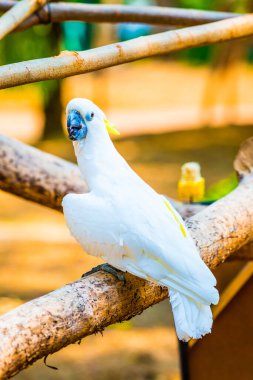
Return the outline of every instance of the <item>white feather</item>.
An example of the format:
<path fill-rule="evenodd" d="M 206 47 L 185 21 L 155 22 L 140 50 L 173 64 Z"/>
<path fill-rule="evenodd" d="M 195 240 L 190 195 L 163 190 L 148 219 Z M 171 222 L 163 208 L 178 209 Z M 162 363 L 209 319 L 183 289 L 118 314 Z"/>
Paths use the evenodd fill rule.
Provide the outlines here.
<path fill-rule="evenodd" d="M 219 296 L 215 287 L 216 283 L 215 277 L 201 259 L 198 250 L 178 213 L 173 208 L 173 214 L 169 211 L 164 202 L 164 198 L 158 194 L 140 178 L 133 171 L 115 149 L 104 126 L 101 113 L 88 129 L 87 138 L 74 144 L 78 162 L 81 171 L 90 189 L 89 194 L 69 194 L 63 198 L 63 207 L 66 220 L 71 232 L 87 253 L 102 258 L 115 267 L 160 284 L 170 288 L 170 299 L 175 321 L 176 329 L 179 339 L 187 340 L 191 337 L 198 338 L 210 332 L 212 324 L 210 304 L 217 304 Z M 76 108 L 85 117 L 88 108 L 93 106 L 85 100 L 79 99 L 71 102 L 71 109 Z M 185 231 L 185 237 L 182 233 L 182 224 Z"/>

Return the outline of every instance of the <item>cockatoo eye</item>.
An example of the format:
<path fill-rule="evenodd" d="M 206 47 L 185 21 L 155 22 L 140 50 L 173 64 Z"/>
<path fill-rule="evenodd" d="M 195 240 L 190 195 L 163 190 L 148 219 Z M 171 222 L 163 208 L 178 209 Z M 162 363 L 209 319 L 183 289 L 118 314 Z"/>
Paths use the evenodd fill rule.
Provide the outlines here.
<path fill-rule="evenodd" d="M 91 121 L 94 117 L 94 112 L 88 112 L 85 117 L 87 121 Z"/>

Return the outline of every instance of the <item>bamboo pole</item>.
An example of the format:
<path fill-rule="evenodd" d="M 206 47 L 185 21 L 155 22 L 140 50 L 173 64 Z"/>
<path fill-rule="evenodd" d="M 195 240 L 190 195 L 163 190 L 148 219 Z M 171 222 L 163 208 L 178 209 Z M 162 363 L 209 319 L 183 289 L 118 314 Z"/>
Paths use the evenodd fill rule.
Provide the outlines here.
<path fill-rule="evenodd" d="M 120 43 L 117 43 L 85 51 L 78 52 L 72 51 L 64 51 L 59 56 L 16 63 L 0 67 L 0 89 L 46 80 L 64 78 L 75 75 L 90 72 L 152 56 L 169 53 L 178 50 L 226 41 L 251 35 L 253 32 L 253 15 L 245 15 L 204 25 L 187 28 L 179 30 L 171 31 L 134 39 Z"/>
<path fill-rule="evenodd" d="M 16 4 L 9 10 L 3 15 L 1 16 L 0 21 L 0 40 L 13 30 L 27 18 L 32 14 L 38 9 L 45 5 L 48 0 L 21 0 L 23 1 L 16 2 Z"/>
<path fill-rule="evenodd" d="M 102 22 L 112 23 L 131 22 L 144 23 L 156 25 L 185 26 L 198 25 L 238 16 L 240 14 L 225 12 L 207 11 L 166 7 L 150 6 L 146 7 L 140 6 L 130 6 L 114 4 L 108 5 L 104 4 L 100 5 L 95 4 L 63 3 L 53 3 L 45 5 L 44 7 L 26 20 L 23 24 L 18 27 L 18 30 L 23 30 L 35 25 L 42 23 L 43 24 L 67 21 Z M 0 1 L 0 12 L 8 11 L 17 1 L 4 1 Z"/>

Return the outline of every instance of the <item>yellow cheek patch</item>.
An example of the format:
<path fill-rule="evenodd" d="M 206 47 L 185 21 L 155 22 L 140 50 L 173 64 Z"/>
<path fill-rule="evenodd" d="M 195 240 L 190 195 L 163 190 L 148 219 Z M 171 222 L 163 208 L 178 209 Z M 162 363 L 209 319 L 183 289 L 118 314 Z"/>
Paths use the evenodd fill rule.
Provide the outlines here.
<path fill-rule="evenodd" d="M 115 126 L 106 119 L 105 118 L 104 123 L 106 128 L 109 133 L 113 135 L 120 135 L 120 133 Z"/>
<path fill-rule="evenodd" d="M 165 200 L 164 199 L 164 203 L 172 215 L 175 220 L 179 225 L 182 235 L 186 238 L 187 236 L 186 231 L 183 225 L 180 221 L 172 208 L 169 203 Z"/>

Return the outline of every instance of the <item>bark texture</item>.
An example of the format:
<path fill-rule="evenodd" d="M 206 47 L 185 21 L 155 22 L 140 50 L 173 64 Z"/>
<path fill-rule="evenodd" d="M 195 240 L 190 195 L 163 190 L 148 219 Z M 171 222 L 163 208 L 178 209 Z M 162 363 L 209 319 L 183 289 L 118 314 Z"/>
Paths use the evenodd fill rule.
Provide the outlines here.
<path fill-rule="evenodd" d="M 192 217 L 187 221 L 187 225 L 196 243 L 200 250 L 202 258 L 209 267 L 213 269 L 218 265 L 226 260 L 228 256 L 237 251 L 246 244 L 252 241 L 253 237 L 253 176 L 251 174 L 241 182 L 239 186 L 232 192 L 228 195 L 220 200 L 214 203 L 196 215 Z"/>
<path fill-rule="evenodd" d="M 253 136 L 242 143 L 240 149 L 234 162 L 234 167 L 240 179 L 241 178 L 242 179 L 249 174 L 251 174 L 253 170 Z"/>
<path fill-rule="evenodd" d="M 18 2 L 3 15 L 0 19 L 0 39 L 1 39 L 5 36 L 12 31 L 34 12 L 41 7 L 46 4 L 48 0 L 23 0 L 19 2 Z"/>
<path fill-rule="evenodd" d="M 52 3 L 46 5 L 40 10 L 31 16 L 20 25 L 16 30 L 23 30 L 38 24 L 44 24 L 67 21 L 102 22 L 112 23 L 127 22 L 132 22 L 162 25 L 183 26 L 199 25 L 224 19 L 238 16 L 240 14 L 225 12 L 205 11 L 188 9 L 152 6 L 145 7 L 143 6 L 128 6 L 116 4 L 106 5 L 71 3 Z M 16 4 L 16 1 L 4 1 L 0 1 L 0 12 L 6 11 Z"/>
<path fill-rule="evenodd" d="M 152 56 L 178 51 L 183 49 L 221 42 L 247 36 L 253 34 L 253 15 L 240 16 L 230 19 L 219 21 L 213 23 L 160 33 L 106 46 L 79 52 L 71 51 L 64 51 L 59 56 L 22 62 L 1 66 L 0 71 L 0 89 L 46 80 L 65 78 L 74 75 L 86 73 Z"/>
<path fill-rule="evenodd" d="M 168 290 L 128 274 L 126 276 L 126 285 L 105 273 L 99 272 L 84 279 L 77 281 L 49 294 L 27 303 L 2 316 L 0 320 L 0 379 L 6 379 L 13 376 L 40 358 L 56 351 L 67 345 L 74 343 L 86 336 L 94 333 L 101 332 L 110 324 L 126 320 L 140 313 L 148 307 L 168 297 Z"/>
<path fill-rule="evenodd" d="M 29 302 L 0 317 L 0 378 L 5 379 L 14 375 L 40 358 L 56 351 L 69 344 L 76 342 L 88 335 L 101 331 L 110 324 L 127 320 L 150 306 L 167 298 L 168 294 L 167 289 L 138 278 L 126 273 L 126 285 L 107 273 L 97 272 L 49 294 Z M 188 219 L 188 226 L 193 237 L 200 250 L 203 259 L 211 269 L 224 261 L 227 257 L 253 239 L 253 176 L 248 162 L 249 172 L 243 179 L 238 188 L 221 200 L 203 210 L 196 215 Z M 34 155 L 42 160 L 43 154 L 29 148 L 30 162 Z M 63 162 L 63 166 L 57 167 L 60 173 L 73 166 Z M 51 167 L 54 157 L 45 155 L 46 160 Z M 236 160 L 243 156 L 244 164 L 248 160 L 242 153 L 243 145 Z M 52 206 L 54 198 L 49 190 L 49 200 Z M 35 161 L 35 165 L 39 171 L 39 163 Z M 28 180 L 28 186 L 34 187 L 32 183 Z M 13 158 L 22 160 L 24 156 Z M 80 181 L 77 187 L 84 185 Z M 10 170 L 10 165 L 5 170 Z M 77 176 L 78 182 L 81 177 Z"/>
<path fill-rule="evenodd" d="M 82 180 L 78 166 L 49 154 L 44 153 L 37 149 L 2 135 L 0 137 L 0 188 L 4 190 L 24 198 L 61 211 L 61 202 L 64 195 L 70 192 L 79 193 L 87 191 L 86 183 Z"/>

